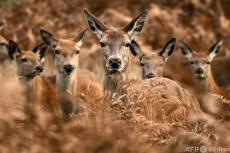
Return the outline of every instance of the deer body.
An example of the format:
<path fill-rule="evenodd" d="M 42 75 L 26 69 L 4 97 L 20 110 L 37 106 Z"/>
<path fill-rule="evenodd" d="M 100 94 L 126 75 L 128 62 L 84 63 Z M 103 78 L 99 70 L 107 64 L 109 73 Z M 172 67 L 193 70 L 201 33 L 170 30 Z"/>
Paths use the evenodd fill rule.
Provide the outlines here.
<path fill-rule="evenodd" d="M 227 90 L 222 88 L 217 85 L 213 76 L 210 63 L 216 55 L 217 54 L 222 43 L 221 41 L 217 41 L 217 42 L 213 44 L 209 50 L 209 54 L 191 52 L 193 51 L 183 42 L 180 44 L 181 50 L 185 57 L 189 60 L 193 75 L 195 84 L 197 87 L 198 91 L 203 93 L 201 97 L 199 97 L 202 109 L 218 118 L 225 119 L 229 120 L 230 96 L 230 90 Z"/>
<path fill-rule="evenodd" d="M 90 80 L 86 81 L 88 79 L 79 79 L 78 75 L 79 56 L 80 48 L 82 44 L 82 40 L 85 32 L 87 31 L 85 30 L 79 34 L 76 38 L 62 39 L 55 39 L 53 35 L 45 30 L 41 30 L 41 36 L 44 42 L 49 46 L 50 50 L 54 55 L 53 59 L 51 64 L 54 65 L 54 70 L 52 71 L 56 71 L 56 92 L 58 104 L 60 105 L 62 112 L 64 116 L 68 115 L 72 113 L 77 113 L 82 110 L 82 109 L 78 100 L 79 96 L 82 92 L 86 94 L 88 94 L 85 92 L 89 89 L 83 91 L 78 89 L 84 89 L 84 85 L 94 90 L 91 94 L 97 92 L 100 98 L 100 96 L 102 97 L 100 86 L 99 86 L 95 83 L 91 82 Z"/>
<path fill-rule="evenodd" d="M 171 80 L 163 78 L 154 78 L 140 81 L 140 82 L 133 81 L 129 82 L 130 81 L 128 76 L 129 72 L 129 67 L 131 66 L 129 58 L 130 56 L 130 48 L 133 38 L 136 34 L 140 32 L 144 24 L 145 19 L 147 15 L 147 11 L 145 11 L 140 15 L 133 20 L 124 28 L 111 28 L 106 26 L 90 13 L 84 9 L 84 14 L 87 22 L 91 31 L 95 33 L 98 37 L 100 41 L 101 49 L 103 58 L 104 68 L 104 75 L 105 79 L 104 84 L 104 90 L 115 93 L 119 96 L 125 96 L 125 103 L 133 102 L 138 105 L 138 99 L 142 99 L 140 103 L 141 107 L 144 107 L 146 113 L 145 115 L 150 119 L 154 119 L 150 117 L 157 112 L 153 111 L 148 112 L 148 110 L 155 110 L 159 109 L 163 110 L 161 120 L 166 116 L 168 120 L 176 120 L 177 117 L 174 118 L 174 112 L 178 112 L 176 116 L 184 116 L 180 119 L 186 118 L 186 112 L 192 111 L 196 109 L 196 106 L 193 107 L 193 100 L 189 96 L 183 98 L 181 95 L 189 95 L 175 82 Z M 136 56 L 137 54 L 132 51 L 131 53 Z M 143 97 L 138 97 L 139 94 Z"/>

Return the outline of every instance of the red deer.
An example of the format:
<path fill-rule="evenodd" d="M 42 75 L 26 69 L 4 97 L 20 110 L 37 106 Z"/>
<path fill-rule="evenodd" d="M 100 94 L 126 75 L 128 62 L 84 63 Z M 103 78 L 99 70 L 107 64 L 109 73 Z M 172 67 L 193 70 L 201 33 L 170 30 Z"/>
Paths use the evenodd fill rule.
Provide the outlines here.
<path fill-rule="evenodd" d="M 82 110 L 78 103 L 77 99 L 82 92 L 86 94 L 87 90 L 91 90 L 91 96 L 95 96 L 95 99 L 102 97 L 103 93 L 101 87 L 97 83 L 86 79 L 88 78 L 84 78 L 78 79 L 80 78 L 78 73 L 79 65 L 79 58 L 80 48 L 81 48 L 84 35 L 87 30 L 85 30 L 78 35 L 78 36 L 74 38 L 64 39 L 56 39 L 51 33 L 41 29 L 40 33 L 43 40 L 49 47 L 51 51 L 54 55 L 54 60 L 52 64 L 55 66 L 55 71 L 57 72 L 56 77 L 56 90 L 57 94 L 58 102 L 61 108 L 63 115 L 68 115 L 72 113 L 76 113 Z M 82 91 L 86 86 L 88 89 Z"/>
<path fill-rule="evenodd" d="M 29 103 L 29 108 L 34 108 L 34 106 L 41 106 L 46 109 L 51 111 L 56 114 L 54 115 L 59 115 L 59 108 L 57 104 L 56 105 L 55 93 L 55 89 L 53 84 L 48 80 L 40 75 L 42 73 L 43 69 L 41 65 L 42 55 L 39 49 L 38 50 L 30 51 L 22 51 L 14 41 L 10 40 L 9 43 L 9 55 L 12 60 L 15 60 L 17 69 L 17 76 L 18 76 L 21 83 L 25 89 L 28 103 Z"/>
<path fill-rule="evenodd" d="M 216 42 L 209 48 L 208 52 L 193 52 L 192 50 L 186 43 L 182 42 L 180 43 L 180 47 L 183 55 L 186 57 L 190 64 L 190 67 L 192 71 L 195 83 L 199 88 L 205 91 L 218 94 L 221 95 L 227 99 L 230 100 L 230 90 L 224 89 L 220 87 L 216 84 L 215 79 L 214 79 L 211 67 L 211 63 L 212 61 L 218 53 L 220 48 L 222 44 L 222 42 L 223 41 L 219 40 Z"/>
<path fill-rule="evenodd" d="M 96 17 L 86 10 L 84 10 L 84 15 L 87 23 L 92 32 L 96 34 L 100 41 L 101 50 L 103 58 L 104 72 L 104 90 L 114 93 L 118 95 L 125 95 L 124 102 L 132 102 L 139 103 L 144 110 L 144 114 L 149 118 L 153 119 L 168 120 L 185 119 L 186 117 L 186 113 L 194 111 L 196 106 L 196 101 L 182 88 L 174 81 L 165 78 L 159 77 L 154 78 L 140 81 L 141 82 L 134 82 L 127 84 L 125 82 L 129 81 L 129 68 L 131 67 L 130 58 L 130 49 L 131 43 L 134 37 L 142 30 L 148 11 L 146 10 L 134 19 L 126 26 L 123 28 L 119 28 L 109 27 L 105 25 Z"/>
<path fill-rule="evenodd" d="M 155 53 L 157 52 L 147 52 L 142 50 L 136 41 L 132 40 L 130 48 L 133 54 L 138 57 L 142 70 L 142 77 L 143 79 L 147 79 L 155 77 L 162 77 L 163 75 L 163 68 L 166 63 L 169 56 L 173 53 L 176 44 L 176 40 L 174 37 L 167 42 L 162 50 L 162 51 Z"/>

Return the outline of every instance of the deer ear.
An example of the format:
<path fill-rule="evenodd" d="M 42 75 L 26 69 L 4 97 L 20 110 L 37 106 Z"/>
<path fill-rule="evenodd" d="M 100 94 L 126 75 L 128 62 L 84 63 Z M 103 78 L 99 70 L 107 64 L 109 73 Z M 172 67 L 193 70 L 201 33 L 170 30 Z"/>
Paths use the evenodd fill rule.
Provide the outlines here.
<path fill-rule="evenodd" d="M 15 41 L 10 40 L 9 43 L 9 48 L 8 53 L 10 58 L 14 60 L 15 58 L 16 60 L 16 56 L 19 54 L 21 54 L 21 51 L 17 44 L 18 43 L 13 42 Z"/>
<path fill-rule="evenodd" d="M 222 39 L 221 41 L 220 39 L 216 41 L 209 49 L 209 61 L 212 61 L 216 55 L 217 55 L 222 44 Z"/>
<path fill-rule="evenodd" d="M 45 43 L 41 43 L 35 47 L 32 51 L 37 54 L 40 58 L 40 60 L 43 60 L 44 57 L 48 48 L 48 47 Z"/>
<path fill-rule="evenodd" d="M 84 16 L 87 23 L 92 32 L 94 32 L 100 40 L 100 38 L 101 38 L 106 29 L 106 27 L 101 21 L 88 11 L 85 9 L 84 10 Z"/>
<path fill-rule="evenodd" d="M 167 59 L 173 52 L 175 48 L 176 44 L 176 38 L 171 38 L 166 44 L 161 52 L 159 52 L 159 54 L 164 60 L 168 60 Z"/>
<path fill-rule="evenodd" d="M 81 47 L 83 43 L 82 44 L 84 37 L 85 34 L 88 30 L 88 28 L 84 30 L 79 34 L 78 35 L 75 39 L 76 44 L 77 42 L 78 47 Z"/>
<path fill-rule="evenodd" d="M 185 42 L 180 42 L 180 47 L 183 55 L 188 59 L 192 58 L 193 54 L 192 56 L 192 51 Z"/>
<path fill-rule="evenodd" d="M 52 34 L 45 30 L 41 29 L 40 32 L 42 38 L 45 43 L 50 46 L 55 46 L 57 44 L 57 40 L 54 38 Z"/>
<path fill-rule="evenodd" d="M 141 32 L 142 29 L 144 25 L 148 12 L 146 9 L 145 11 L 144 11 L 138 16 L 131 21 L 124 29 L 124 31 L 128 33 L 130 40 L 132 40 L 136 34 L 137 35 L 140 31 Z"/>
<path fill-rule="evenodd" d="M 132 40 L 130 46 L 130 50 L 133 56 L 136 56 L 134 57 L 139 56 L 140 57 L 142 53 L 141 49 L 139 45 L 136 41 Z"/>

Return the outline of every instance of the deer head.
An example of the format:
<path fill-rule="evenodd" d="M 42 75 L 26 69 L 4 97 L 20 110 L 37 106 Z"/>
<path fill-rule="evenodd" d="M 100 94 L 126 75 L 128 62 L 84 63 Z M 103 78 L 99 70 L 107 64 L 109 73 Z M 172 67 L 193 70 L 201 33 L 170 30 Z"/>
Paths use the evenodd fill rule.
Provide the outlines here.
<path fill-rule="evenodd" d="M 183 55 L 186 57 L 189 62 L 192 72 L 197 79 L 207 79 L 208 75 L 209 75 L 211 66 L 210 65 L 212 61 L 218 53 L 220 48 L 222 44 L 222 42 L 221 40 L 217 40 L 209 49 L 208 52 L 193 52 L 191 48 L 189 48 L 187 44 L 183 42 L 180 43 L 180 47 Z"/>
<path fill-rule="evenodd" d="M 131 42 L 136 35 L 141 31 L 144 25 L 145 20 L 148 13 L 146 9 L 144 12 L 143 12 L 129 23 L 128 25 L 123 28 L 119 28 L 109 27 L 104 24 L 97 18 L 89 12 L 86 10 L 84 10 L 84 15 L 87 23 L 92 32 L 96 34 L 96 35 L 99 39 L 103 58 L 103 62 L 105 73 L 110 75 L 115 74 L 119 74 L 123 72 L 127 69 L 129 62 L 129 57 L 130 49 L 129 49 Z"/>
<path fill-rule="evenodd" d="M 37 46 L 36 48 L 38 49 L 31 51 L 22 51 L 14 41 L 10 40 L 9 43 L 9 53 L 8 51 L 9 56 L 11 59 L 16 61 L 17 71 L 18 76 L 30 79 L 35 77 L 36 76 L 41 74 L 43 70 L 43 68 L 41 65 L 41 61 L 43 57 L 39 48 Z"/>
<path fill-rule="evenodd" d="M 87 30 L 85 30 L 78 35 L 78 36 L 74 38 L 64 39 L 56 39 L 51 33 L 44 30 L 40 30 L 41 36 L 43 40 L 51 49 L 54 53 L 54 60 L 56 68 L 59 74 L 63 75 L 67 77 L 74 73 L 78 67 L 78 63 L 79 59 L 80 48 L 82 45 L 82 40 L 84 35 Z"/>
<path fill-rule="evenodd" d="M 151 52 L 143 53 L 138 43 L 133 40 L 131 43 L 131 44 L 130 48 L 133 54 L 134 55 L 138 57 L 142 70 L 142 77 L 143 79 L 147 79 L 155 77 L 162 77 L 163 67 L 166 62 L 168 58 L 173 52 L 175 48 L 176 44 L 176 40 L 174 37 L 167 42 L 162 50 L 162 51 L 155 53 L 156 52 Z"/>

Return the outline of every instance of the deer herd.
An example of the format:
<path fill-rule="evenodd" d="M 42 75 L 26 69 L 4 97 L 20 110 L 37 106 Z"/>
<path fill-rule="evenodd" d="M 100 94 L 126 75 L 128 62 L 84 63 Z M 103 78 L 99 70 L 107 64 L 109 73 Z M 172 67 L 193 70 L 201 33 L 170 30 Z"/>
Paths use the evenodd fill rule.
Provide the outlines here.
<path fill-rule="evenodd" d="M 161 51 L 157 52 L 145 53 L 134 39 L 143 28 L 148 12 L 147 10 L 144 11 L 127 25 L 122 28 L 117 28 L 108 26 L 103 23 L 96 17 L 88 11 L 84 9 L 84 15 L 88 28 L 82 31 L 78 36 L 65 39 L 56 37 L 48 31 L 41 29 L 40 32 L 43 43 L 28 51 L 22 50 L 17 43 L 11 40 L 8 42 L 3 38 L 1 38 L 0 49 L 0 62 L 8 59 L 13 60 L 16 64 L 18 78 L 25 90 L 29 107 L 32 108 L 36 105 L 40 105 L 61 118 L 77 113 L 85 109 L 79 109 L 78 99 L 79 93 L 82 93 L 81 86 L 86 85 L 93 91 L 98 98 L 102 98 L 107 91 L 118 96 L 123 96 L 122 100 L 125 104 L 130 101 L 135 102 L 139 98 L 128 96 L 131 92 L 142 96 L 145 100 L 143 106 L 145 111 L 144 114 L 147 118 L 152 118 L 172 120 L 176 118 L 186 117 L 185 114 L 199 112 L 200 108 L 199 99 L 190 92 L 182 87 L 175 81 L 163 77 L 163 68 L 168 58 L 173 52 L 176 46 L 176 39 L 172 38 L 167 42 Z M 205 90 L 205 92 L 223 96 L 223 99 L 230 100 L 230 92 L 218 86 L 213 77 L 210 64 L 218 52 L 222 42 L 219 40 L 211 46 L 207 52 L 198 53 L 193 51 L 185 42 L 180 43 L 181 52 L 189 62 L 193 73 L 195 84 Z M 90 79 L 79 77 L 83 74 L 78 73 L 79 65 L 79 54 L 81 54 L 81 47 L 84 42 L 84 36 L 88 30 L 92 32 L 97 36 L 101 50 L 103 67 L 103 86 L 96 82 Z M 142 80 L 140 80 L 129 83 L 131 80 L 129 76 L 132 67 L 131 56 L 138 60 L 142 74 Z"/>

